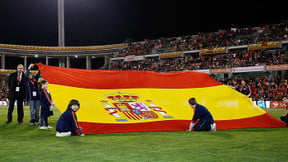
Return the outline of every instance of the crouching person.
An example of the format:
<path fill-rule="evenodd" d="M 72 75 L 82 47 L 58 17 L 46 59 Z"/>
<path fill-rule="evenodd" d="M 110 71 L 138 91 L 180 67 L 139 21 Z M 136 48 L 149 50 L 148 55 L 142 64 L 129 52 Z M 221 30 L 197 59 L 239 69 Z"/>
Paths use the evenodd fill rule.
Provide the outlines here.
<path fill-rule="evenodd" d="M 189 104 L 194 111 L 194 115 L 190 124 L 188 132 L 189 131 L 193 131 L 191 130 L 198 131 L 211 131 L 215 132 L 216 130 L 216 125 L 214 122 L 214 120 L 211 114 L 208 110 L 208 109 L 201 105 L 197 103 L 195 98 L 190 98 L 188 102 L 189 102 Z"/>
<path fill-rule="evenodd" d="M 56 129 L 57 133 L 56 134 L 57 137 L 74 136 L 84 136 L 84 135 L 81 130 L 82 128 L 78 126 L 76 113 L 80 108 L 80 104 L 78 100 L 72 99 L 68 105 L 67 109 L 60 117 L 57 122 Z"/>

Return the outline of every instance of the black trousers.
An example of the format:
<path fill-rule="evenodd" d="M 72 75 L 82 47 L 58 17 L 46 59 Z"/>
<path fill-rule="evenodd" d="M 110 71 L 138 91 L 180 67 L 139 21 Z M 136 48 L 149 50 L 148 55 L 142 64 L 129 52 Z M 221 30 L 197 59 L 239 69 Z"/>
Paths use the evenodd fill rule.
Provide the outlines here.
<path fill-rule="evenodd" d="M 288 128 L 288 115 L 284 116 L 281 116 L 280 118 L 282 121 L 286 123 L 286 124 Z"/>
<path fill-rule="evenodd" d="M 23 121 L 24 116 L 23 103 L 23 99 L 19 99 L 18 97 L 12 97 L 10 98 L 9 99 L 9 105 L 7 117 L 7 122 L 12 122 L 12 115 L 14 108 L 14 104 L 17 99 L 17 109 L 18 119 L 18 123 L 22 123 Z"/>
<path fill-rule="evenodd" d="M 201 120 L 192 128 L 196 131 L 207 131 L 211 130 L 211 124 L 213 123 Z"/>

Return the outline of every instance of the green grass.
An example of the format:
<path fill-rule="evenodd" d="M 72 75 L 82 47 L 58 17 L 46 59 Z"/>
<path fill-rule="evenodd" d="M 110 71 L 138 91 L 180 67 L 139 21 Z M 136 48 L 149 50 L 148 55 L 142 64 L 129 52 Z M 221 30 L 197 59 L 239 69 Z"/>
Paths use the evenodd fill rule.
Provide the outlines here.
<path fill-rule="evenodd" d="M 221 130 L 217 130 L 217 132 L 155 132 L 127 133 L 104 134 L 90 135 L 79 137 L 55 138 L 55 129 L 41 130 L 38 127 L 29 125 L 29 111 L 27 107 L 25 109 L 24 125 L 18 125 L 15 119 L 17 119 L 16 111 L 14 110 L 13 122 L 8 125 L 5 124 L 7 111 L 7 107 L 0 107 L 0 162 L 15 161 L 110 161 L 226 161 L 288 161 L 287 155 L 288 141 L 288 128 L 264 128 Z M 279 120 L 279 116 L 283 114 L 285 110 L 281 109 L 271 109 L 267 111 Z M 60 114 L 58 110 L 54 110 L 54 116 L 49 118 L 51 126 L 55 127 L 56 122 Z"/>

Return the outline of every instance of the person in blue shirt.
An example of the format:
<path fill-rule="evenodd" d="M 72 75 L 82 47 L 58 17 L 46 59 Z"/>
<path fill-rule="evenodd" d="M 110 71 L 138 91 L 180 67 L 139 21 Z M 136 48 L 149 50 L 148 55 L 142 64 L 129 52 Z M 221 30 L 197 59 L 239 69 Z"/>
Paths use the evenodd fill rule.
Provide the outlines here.
<path fill-rule="evenodd" d="M 214 120 L 211 114 L 206 107 L 203 106 L 197 103 L 195 98 L 190 98 L 188 102 L 191 107 L 194 111 L 194 115 L 193 116 L 192 121 L 190 124 L 188 132 L 189 131 L 193 131 L 191 130 L 198 131 L 211 131 L 215 132 L 216 130 L 216 125 L 214 122 Z"/>
<path fill-rule="evenodd" d="M 32 67 L 33 69 L 34 64 L 31 64 L 28 68 L 26 76 L 28 76 L 28 79 L 26 91 L 26 101 L 29 101 L 30 109 L 30 118 L 31 116 L 30 124 L 33 125 L 38 125 L 39 119 L 40 99 L 40 95 L 39 90 L 38 80 L 40 76 L 40 74 L 39 70 L 36 76 L 33 76 L 30 71 Z"/>
<path fill-rule="evenodd" d="M 57 122 L 56 127 L 56 131 L 57 131 L 56 135 L 57 137 L 74 136 L 83 136 L 85 135 L 81 132 L 82 128 L 78 125 L 76 113 L 80 108 L 80 104 L 78 100 L 72 99 L 69 103 L 67 107 L 67 109 L 60 117 Z"/>
<path fill-rule="evenodd" d="M 48 82 L 46 80 L 42 80 L 41 83 L 42 89 L 40 91 L 40 98 L 41 112 L 40 127 L 38 128 L 43 129 L 50 129 L 54 127 L 49 126 L 48 119 L 48 117 L 53 115 L 53 109 L 52 109 L 54 104 L 53 103 L 51 96 L 48 90 Z"/>

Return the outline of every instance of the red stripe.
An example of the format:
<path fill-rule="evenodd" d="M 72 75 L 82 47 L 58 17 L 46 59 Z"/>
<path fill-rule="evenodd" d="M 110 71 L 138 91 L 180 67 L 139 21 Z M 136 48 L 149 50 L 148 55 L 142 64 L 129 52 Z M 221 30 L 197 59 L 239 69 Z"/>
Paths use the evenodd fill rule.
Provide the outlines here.
<path fill-rule="evenodd" d="M 138 114 L 136 114 L 136 115 L 139 121 L 140 120 L 142 119 L 142 116 Z"/>
<path fill-rule="evenodd" d="M 128 114 L 133 120 L 137 120 L 137 119 L 132 113 L 128 112 L 125 113 Z"/>
<path fill-rule="evenodd" d="M 120 124 L 113 124 L 97 123 L 79 122 L 79 124 L 83 129 L 83 133 L 86 134 L 112 133 L 135 132 L 142 132 L 165 131 L 183 131 L 188 130 L 191 120 L 165 120 L 167 121 L 150 122 L 142 123 L 124 124 L 126 123 Z M 276 119 L 267 113 L 259 116 L 249 118 L 233 120 L 221 120 L 215 121 L 217 129 L 226 129 L 247 128 L 254 128 L 277 127 L 286 127 L 286 124 Z"/>
<path fill-rule="evenodd" d="M 139 117 L 135 114 L 131 112 L 128 112 L 131 117 L 135 120 L 139 120 Z"/>
<path fill-rule="evenodd" d="M 132 112 L 129 112 L 130 115 L 133 116 L 134 120 L 139 120 L 140 119 L 139 116 L 136 116 L 138 115 Z"/>
<path fill-rule="evenodd" d="M 80 134 L 80 133 L 78 129 L 79 127 L 77 122 L 75 118 L 75 112 L 71 111 L 74 123 L 75 123 L 76 127 L 76 131 L 79 136 Z"/>
<path fill-rule="evenodd" d="M 133 119 L 128 112 L 123 112 L 129 119 L 133 120 Z"/>
<path fill-rule="evenodd" d="M 211 78 L 208 74 L 196 72 L 188 72 L 166 73 L 160 73 L 144 71 L 126 71 L 92 70 L 77 69 L 56 67 L 37 64 L 41 72 L 43 78 L 49 81 L 49 83 L 68 86 L 81 88 L 98 89 L 111 89 L 144 88 L 174 88 L 172 89 L 181 88 L 201 88 L 215 86 L 222 84 Z"/>
<path fill-rule="evenodd" d="M 43 88 L 42 88 L 45 95 L 49 103 L 52 105 L 53 103 L 50 97 L 49 96 L 49 95 L 47 91 L 47 89 Z"/>

